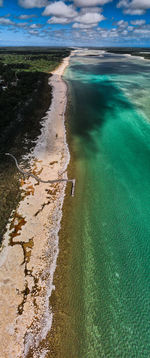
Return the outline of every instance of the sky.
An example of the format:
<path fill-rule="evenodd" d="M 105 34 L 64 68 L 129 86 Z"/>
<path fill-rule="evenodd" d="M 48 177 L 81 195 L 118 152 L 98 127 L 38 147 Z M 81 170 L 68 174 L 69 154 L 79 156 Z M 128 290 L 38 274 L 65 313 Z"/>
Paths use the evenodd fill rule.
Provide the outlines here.
<path fill-rule="evenodd" d="M 115 46 L 150 47 L 150 0 L 71 0 L 67 1 L 63 0 L 0 0 L 0 46 L 67 46 L 76 47 L 85 46 L 94 47 Z"/>

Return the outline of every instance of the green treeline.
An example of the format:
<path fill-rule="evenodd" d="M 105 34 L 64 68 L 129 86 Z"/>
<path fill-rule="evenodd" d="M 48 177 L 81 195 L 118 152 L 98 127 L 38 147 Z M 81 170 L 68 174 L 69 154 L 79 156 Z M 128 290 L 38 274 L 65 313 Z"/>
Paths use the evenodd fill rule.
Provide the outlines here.
<path fill-rule="evenodd" d="M 117 47 L 118 48 L 114 47 L 110 48 L 111 47 L 107 48 L 106 47 L 107 52 L 111 53 L 120 54 L 131 54 L 133 56 L 140 56 L 144 57 L 144 59 L 150 60 L 150 48 L 141 48 L 121 47 L 123 48 Z"/>
<path fill-rule="evenodd" d="M 15 155 L 18 160 L 32 148 L 38 135 L 39 135 L 42 123 L 42 119 L 45 115 L 50 105 L 52 97 L 52 89 L 49 84 L 50 73 L 61 63 L 62 59 L 70 54 L 70 50 L 66 49 L 30 48 L 1 48 L 0 51 L 0 209 L 0 243 L 1 241 L 11 212 L 16 206 L 20 198 L 19 182 L 18 179 L 19 175 L 14 165 L 9 158 L 5 157 L 5 152 L 9 152 Z"/>
<path fill-rule="evenodd" d="M 35 133 L 35 128 L 40 129 L 39 122 L 49 107 L 51 99 L 51 89 L 48 83 L 48 79 L 50 76 L 50 72 L 59 65 L 63 58 L 70 54 L 70 50 L 66 49 L 50 49 L 46 48 L 42 49 L 36 48 L 33 49 L 29 48 L 1 48 L 0 51 L 0 139 L 1 151 L 4 152 L 7 148 L 9 144 L 15 141 L 18 134 L 20 132 L 28 137 L 32 137 L 33 133 L 33 140 L 38 133 Z"/>

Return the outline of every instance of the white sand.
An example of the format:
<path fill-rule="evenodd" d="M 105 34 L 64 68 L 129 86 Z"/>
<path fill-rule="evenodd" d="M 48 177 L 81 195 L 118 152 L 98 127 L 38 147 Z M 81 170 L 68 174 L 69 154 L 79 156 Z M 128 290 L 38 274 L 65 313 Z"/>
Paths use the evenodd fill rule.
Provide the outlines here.
<path fill-rule="evenodd" d="M 58 234 L 62 213 L 62 207 L 66 183 L 48 184 L 38 183 L 32 178 L 24 180 L 20 180 L 20 188 L 22 191 L 22 199 L 17 208 L 16 212 L 13 212 L 7 226 L 7 231 L 4 237 L 2 249 L 0 255 L 0 310 L 1 314 L 0 325 L 0 358 L 22 358 L 26 356 L 30 348 L 34 347 L 33 358 L 44 357 L 44 352 L 39 350 L 39 343 L 47 334 L 51 327 L 52 321 L 52 313 L 49 307 L 49 299 L 53 286 L 53 274 L 55 270 L 58 251 Z M 53 76 L 50 79 L 50 83 L 53 87 L 53 100 L 44 122 L 42 130 L 34 149 L 30 156 L 30 170 L 44 180 L 62 178 L 67 178 L 66 170 L 69 160 L 69 154 L 66 142 L 66 137 L 64 123 L 64 115 L 66 104 L 66 84 L 62 81 L 61 77 L 65 69 L 69 62 L 69 58 L 65 58 L 62 64 L 53 72 Z M 13 241 L 13 246 L 9 245 L 11 240 Z"/>

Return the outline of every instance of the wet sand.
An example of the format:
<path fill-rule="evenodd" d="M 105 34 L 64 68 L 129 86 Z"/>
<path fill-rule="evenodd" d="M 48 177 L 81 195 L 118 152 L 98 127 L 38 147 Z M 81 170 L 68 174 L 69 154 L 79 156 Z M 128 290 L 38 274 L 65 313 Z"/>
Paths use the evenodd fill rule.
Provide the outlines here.
<path fill-rule="evenodd" d="M 49 306 L 49 298 L 53 289 L 53 276 L 56 266 L 56 261 L 58 254 L 58 235 L 62 213 L 62 208 L 65 191 L 66 183 L 60 183 L 50 184 L 38 183 L 32 178 L 26 179 L 20 178 L 20 187 L 22 199 L 19 204 L 16 210 L 11 214 L 4 237 L 0 255 L 0 309 L 1 313 L 0 334 L 1 339 L 0 346 L 0 357 L 19 358 L 30 356 L 36 358 L 45 356 L 46 351 L 39 348 L 41 341 L 46 338 L 52 324 L 52 312 Z M 36 175 L 45 180 L 61 178 L 67 178 L 66 170 L 70 158 L 66 141 L 66 136 L 64 124 L 64 116 L 66 105 L 66 85 L 61 78 L 64 71 L 69 62 L 69 58 L 65 58 L 62 64 L 53 72 L 53 76 L 50 79 L 50 83 L 53 87 L 53 100 L 50 108 L 43 123 L 42 131 L 33 150 L 27 158 L 22 158 L 22 168 L 24 159 L 28 159 L 30 170 Z"/>

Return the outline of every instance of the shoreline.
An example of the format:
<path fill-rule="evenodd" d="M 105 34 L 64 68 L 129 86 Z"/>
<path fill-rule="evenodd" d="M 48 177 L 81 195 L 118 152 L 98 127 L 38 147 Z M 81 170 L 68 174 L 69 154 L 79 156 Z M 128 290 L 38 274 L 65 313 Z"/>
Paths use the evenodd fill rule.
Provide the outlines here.
<path fill-rule="evenodd" d="M 13 126 L 8 136 L 7 130 L 5 133 L 5 125 L 2 125 L 2 129 L 1 138 L 4 133 L 3 140 L 4 141 L 0 140 L 1 144 L 0 177 L 0 204 L 1 208 L 0 213 L 0 246 L 1 246 L 5 231 L 9 218 L 12 212 L 21 200 L 20 195 L 18 175 L 17 169 L 14 165 L 13 161 L 7 160 L 4 152 L 9 152 L 15 155 L 19 162 L 23 156 L 28 154 L 34 146 L 41 132 L 42 122 L 42 118 L 44 118 L 50 106 L 52 94 L 51 93 L 51 89 L 48 82 L 50 77 L 48 73 L 41 76 L 41 80 L 40 87 L 36 93 L 37 102 L 33 104 L 32 110 L 27 114 L 22 110 L 21 122 L 17 123 L 17 117 L 14 117 Z M 38 97 L 40 92 L 40 98 Z M 7 171 L 7 177 L 5 176 Z M 10 125 L 11 127 L 11 120 Z"/>
<path fill-rule="evenodd" d="M 109 52 L 106 51 L 106 53 L 110 54 L 108 53 L 112 54 L 117 55 L 121 56 L 120 55 L 131 58 L 133 57 L 138 59 L 145 60 L 149 60 L 150 62 L 150 59 L 146 59 L 144 56 L 140 56 L 132 54 L 127 53 L 123 53 Z"/>
<path fill-rule="evenodd" d="M 53 279 L 59 250 L 58 243 L 59 239 L 58 236 L 62 214 L 62 208 L 65 195 L 66 183 L 48 184 L 37 184 L 34 179 L 30 177 L 30 179 L 20 180 L 20 186 L 22 199 L 19 204 L 15 212 L 11 215 L 4 238 L 0 255 L 0 263 L 1 271 L 0 275 L 1 297 L 0 301 L 1 305 L 1 336 L 2 340 L 0 348 L 0 356 L 19 358 L 28 357 L 44 357 L 48 350 L 39 348 L 40 344 L 46 337 L 51 328 L 53 315 L 51 308 L 49 306 L 49 299 L 54 288 Z M 31 171 L 45 180 L 59 178 L 67 178 L 66 170 L 70 159 L 70 156 L 66 139 L 66 132 L 64 118 L 66 109 L 67 97 L 66 98 L 67 86 L 61 77 L 69 63 L 70 56 L 64 59 L 60 66 L 56 70 L 52 72 L 53 76 L 49 79 L 53 89 L 53 96 L 51 105 L 43 123 L 41 133 L 32 152 L 27 156 L 22 158 L 29 160 Z"/>
<path fill-rule="evenodd" d="M 59 252 L 56 269 L 54 273 L 54 284 L 57 288 L 51 292 L 50 303 L 54 309 L 54 315 L 51 329 L 47 337 L 47 343 L 50 350 L 50 354 L 46 355 L 46 358 L 78 357 L 79 353 L 78 348 L 78 333 L 75 321 L 76 313 L 74 307 L 70 306 L 70 300 L 72 281 L 72 267 L 75 244 L 77 243 L 72 240 L 71 231 L 72 226 L 71 217 L 73 210 L 75 210 L 78 193 L 77 185 L 78 181 L 76 178 L 76 194 L 73 201 L 70 195 L 69 187 L 67 187 L 62 210 L 62 217 L 61 226 L 59 234 Z M 71 131 L 69 121 L 71 100 L 70 91 L 67 85 L 68 91 L 68 95 L 67 108 L 65 118 L 65 123 L 67 139 L 70 155 L 70 159 L 67 170 L 69 177 L 76 177 L 75 154 L 72 146 Z M 78 253 L 78 257 L 82 258 L 79 251 Z M 79 295 L 82 291 L 78 292 Z"/>

